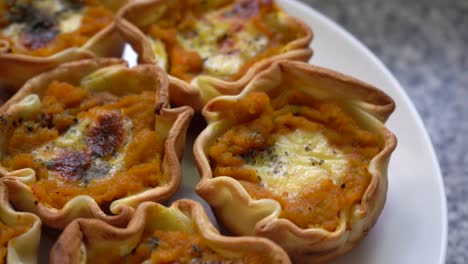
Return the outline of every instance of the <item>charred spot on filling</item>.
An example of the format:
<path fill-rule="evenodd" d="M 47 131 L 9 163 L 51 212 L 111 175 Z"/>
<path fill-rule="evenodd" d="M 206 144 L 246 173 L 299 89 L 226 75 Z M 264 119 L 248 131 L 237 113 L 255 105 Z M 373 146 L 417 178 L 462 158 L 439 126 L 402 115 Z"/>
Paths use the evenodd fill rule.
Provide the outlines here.
<path fill-rule="evenodd" d="M 257 1 L 241 1 L 235 5 L 233 10 L 235 14 L 239 16 L 244 18 L 248 18 L 258 13 L 259 8 L 258 5 Z"/>
<path fill-rule="evenodd" d="M 95 179 L 98 179 L 104 177 L 110 173 L 111 169 L 111 165 L 107 162 L 98 160 L 94 160 L 91 165 L 89 169 L 85 172 L 82 178 L 82 184 L 86 186 L 90 182 Z"/>
<path fill-rule="evenodd" d="M 53 116 L 49 114 L 46 114 L 42 113 L 38 115 L 38 122 L 40 127 L 52 129 L 55 128 L 53 120 Z"/>
<path fill-rule="evenodd" d="M 92 155 L 98 157 L 104 157 L 115 152 L 118 148 L 122 142 L 123 138 L 124 131 L 121 120 L 121 114 L 117 112 L 113 112 L 100 115 L 97 120 L 96 124 L 91 128 L 86 136 L 85 141 L 89 147 L 89 150 Z"/>
<path fill-rule="evenodd" d="M 31 5 L 27 3 L 25 3 L 21 1 L 7 1 L 7 10 L 3 15 L 5 20 L 9 21 L 10 23 L 21 22 L 25 22 L 29 20 L 34 16 L 36 12 L 35 8 Z"/>
<path fill-rule="evenodd" d="M 25 31 L 21 34 L 20 39 L 22 45 L 31 50 L 35 50 L 46 46 L 56 38 L 60 31 L 57 29 L 55 20 L 47 17 L 43 17 L 37 16 L 28 26 Z"/>
<path fill-rule="evenodd" d="M 249 18 L 255 15 L 260 12 L 260 9 L 265 6 L 271 6 L 273 2 L 270 0 L 253 0 L 255 1 L 248 0 L 245 0 L 241 1 L 235 5 L 233 10 L 234 14 L 235 14 L 243 18 Z"/>
<path fill-rule="evenodd" d="M 146 244 L 153 250 L 157 249 L 157 248 L 160 244 L 160 239 L 156 237 L 150 237 L 146 240 Z"/>
<path fill-rule="evenodd" d="M 92 162 L 91 158 L 89 154 L 83 152 L 71 151 L 64 151 L 56 158 L 46 163 L 47 168 L 52 171 L 57 172 L 60 177 L 65 180 L 72 181 L 77 180 L 82 178 L 82 177 L 90 167 Z"/>
<path fill-rule="evenodd" d="M 202 251 L 200 247 L 196 244 L 192 244 L 192 248 L 193 252 L 196 257 L 201 257 L 202 255 Z"/>
<path fill-rule="evenodd" d="M 8 6 L 7 12 L 5 12 L 4 17 L 11 23 L 25 23 L 25 27 L 20 37 L 20 41 L 22 45 L 31 50 L 38 49 L 44 47 L 56 38 L 59 33 L 57 20 L 52 16 L 43 11 L 36 8 L 33 5 L 19 1 L 12 1 Z"/>
<path fill-rule="evenodd" d="M 55 39 L 58 34 L 58 30 L 54 29 L 43 29 L 33 32 L 23 32 L 23 33 L 20 38 L 20 41 L 23 46 L 31 50 L 35 50 L 41 48 L 46 47 L 49 43 Z"/>

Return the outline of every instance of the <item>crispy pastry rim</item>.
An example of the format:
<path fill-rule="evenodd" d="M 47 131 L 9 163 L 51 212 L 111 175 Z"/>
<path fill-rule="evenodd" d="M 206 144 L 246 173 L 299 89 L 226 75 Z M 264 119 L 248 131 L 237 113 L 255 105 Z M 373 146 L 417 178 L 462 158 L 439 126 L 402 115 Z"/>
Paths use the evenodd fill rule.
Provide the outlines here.
<path fill-rule="evenodd" d="M 34 183 L 36 179 L 34 171 L 27 168 L 14 171 L 8 171 L 0 165 L 0 178 L 10 189 L 10 199 L 17 209 L 37 214 L 46 225 L 61 229 L 76 218 L 97 218 L 114 225 L 119 226 L 125 223 L 130 216 L 131 208 L 145 201 L 164 201 L 170 198 L 177 190 L 181 181 L 181 170 L 180 161 L 185 146 L 186 132 L 194 111 L 189 107 L 170 108 L 167 89 L 169 82 L 165 73 L 158 67 L 151 65 L 140 65 L 129 69 L 124 61 L 120 59 L 102 58 L 67 63 L 51 71 L 40 75 L 30 80 L 6 103 L 0 107 L 0 114 L 4 115 L 7 120 L 21 114 L 21 100 L 30 94 L 43 92 L 49 83 L 55 80 L 65 81 L 78 85 L 86 76 L 94 76 L 88 79 L 87 87 L 97 90 L 105 89 L 117 93 L 125 88 L 141 90 L 145 87 L 154 87 L 159 97 L 155 103 L 156 131 L 165 138 L 164 149 L 164 157 L 162 163 L 162 171 L 168 181 L 165 185 L 155 187 L 130 196 L 121 198 L 112 202 L 109 208 L 114 215 L 107 215 L 91 197 L 84 195 L 78 196 L 69 201 L 60 209 L 53 208 L 42 203 L 35 198 L 29 184 Z M 12 123 L 0 129 L 0 152 L 5 142 L 4 136 Z"/>
<path fill-rule="evenodd" d="M 118 251 L 123 256 L 129 254 L 137 245 L 145 229 L 156 230 L 160 229 L 165 230 L 175 229 L 180 230 L 193 230 L 201 235 L 207 242 L 210 248 L 228 257 L 234 257 L 244 253 L 254 253 L 267 254 L 268 263 L 278 263 L 287 264 L 291 263 L 283 249 L 267 239 L 258 237 L 229 237 L 221 235 L 211 222 L 201 204 L 192 200 L 184 199 L 175 202 L 169 207 L 165 207 L 159 204 L 151 202 L 145 202 L 138 207 L 126 228 L 117 228 L 95 219 L 78 219 L 72 222 L 63 232 L 53 247 L 50 253 L 51 263 L 71 264 L 76 263 L 86 263 L 87 255 L 100 251 Z"/>
<path fill-rule="evenodd" d="M 38 252 L 41 233 L 41 221 L 35 214 L 14 211 L 10 206 L 7 187 L 0 181 L 0 220 L 4 223 L 11 226 L 14 225 L 27 225 L 31 227 L 24 233 L 10 240 L 7 245 L 7 249 L 6 264 L 21 263 L 30 264 L 37 263 Z"/>
<path fill-rule="evenodd" d="M 95 57 L 120 57 L 125 43 L 116 29 L 116 23 L 113 22 L 91 37 L 82 47 L 71 47 L 47 57 L 43 57 L 31 56 L 22 54 L 0 53 L 0 89 L 7 89 L 16 91 L 30 78 L 41 73 L 54 68 L 66 62 L 92 58 Z M 114 11 L 116 17 L 118 10 L 130 0 L 98 0 L 100 3 Z"/>
<path fill-rule="evenodd" d="M 313 263 L 327 261 L 347 252 L 364 236 L 375 223 L 385 203 L 387 188 L 387 168 L 391 153 L 396 147 L 397 139 L 383 124 L 395 108 L 394 101 L 380 90 L 360 81 L 334 71 L 300 62 L 278 61 L 253 79 L 238 96 L 221 96 L 209 102 L 204 108 L 202 113 L 209 124 L 196 140 L 193 149 L 196 163 L 202 178 L 196 187 L 196 192 L 210 204 L 220 222 L 235 234 L 264 236 L 281 245 L 288 253 L 295 263 Z M 331 98 L 344 102 L 348 110 L 353 111 L 361 124 L 381 135 L 384 141 L 383 149 L 370 161 L 369 168 L 372 178 L 360 204 L 354 204 L 349 220 L 344 213 L 340 213 L 340 223 L 337 229 L 332 232 L 319 228 L 302 229 L 286 219 L 280 219 L 281 207 L 278 202 L 271 199 L 254 200 L 238 181 L 230 177 L 213 177 L 207 153 L 209 146 L 213 144 L 215 139 L 236 123 L 231 120 L 221 118 L 222 106 L 229 107 L 225 102 L 233 102 L 251 92 L 262 91 L 268 94 L 280 94 L 284 88 L 300 89 L 315 98 Z M 284 81 L 288 81 L 288 86 L 281 86 Z"/>
<path fill-rule="evenodd" d="M 290 42 L 284 47 L 287 51 L 254 63 L 242 77 L 235 81 L 227 81 L 206 75 L 200 75 L 190 83 L 188 83 L 174 76 L 170 76 L 178 85 L 170 86 L 171 100 L 175 105 L 189 105 L 197 111 L 201 111 L 204 105 L 213 98 L 220 95 L 231 95 L 238 94 L 252 78 L 277 60 L 284 59 L 302 61 L 308 61 L 313 53 L 309 45 L 313 37 L 313 33 L 311 29 L 301 21 L 288 15 L 288 20 L 304 32 L 304 36 L 295 40 Z M 157 61 L 146 35 L 138 28 L 138 24 L 150 24 L 157 18 L 152 11 L 165 3 L 165 0 L 143 0 L 130 2 L 121 9 L 116 19 L 118 29 L 123 37 L 132 47 L 138 55 L 138 59 L 139 63 L 144 63 L 155 64 Z"/>

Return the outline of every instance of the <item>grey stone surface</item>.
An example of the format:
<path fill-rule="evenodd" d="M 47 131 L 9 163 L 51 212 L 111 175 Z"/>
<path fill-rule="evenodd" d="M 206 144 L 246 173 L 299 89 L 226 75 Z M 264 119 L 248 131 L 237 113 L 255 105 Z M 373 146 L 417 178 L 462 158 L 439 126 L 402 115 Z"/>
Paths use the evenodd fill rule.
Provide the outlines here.
<path fill-rule="evenodd" d="M 387 65 L 406 90 L 422 117 L 436 150 L 443 174 L 448 204 L 448 217 L 449 223 L 447 263 L 468 263 L 468 0 L 394 0 L 390 1 L 380 0 L 302 0 L 341 25 L 363 42 L 367 46 Z"/>

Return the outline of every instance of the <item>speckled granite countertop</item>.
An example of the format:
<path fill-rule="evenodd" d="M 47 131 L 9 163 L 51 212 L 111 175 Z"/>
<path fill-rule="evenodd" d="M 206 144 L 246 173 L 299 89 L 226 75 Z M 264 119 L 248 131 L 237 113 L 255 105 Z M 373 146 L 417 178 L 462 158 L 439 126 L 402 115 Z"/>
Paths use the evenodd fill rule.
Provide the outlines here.
<path fill-rule="evenodd" d="M 464 0 L 394 0 L 390 1 L 378 0 L 302 0 L 317 10 L 328 16 L 353 34 L 375 53 L 393 73 L 407 92 L 421 115 L 432 140 L 442 169 L 447 197 L 449 225 L 447 263 L 468 263 L 468 140 L 466 140 L 468 133 L 468 1 Z"/>

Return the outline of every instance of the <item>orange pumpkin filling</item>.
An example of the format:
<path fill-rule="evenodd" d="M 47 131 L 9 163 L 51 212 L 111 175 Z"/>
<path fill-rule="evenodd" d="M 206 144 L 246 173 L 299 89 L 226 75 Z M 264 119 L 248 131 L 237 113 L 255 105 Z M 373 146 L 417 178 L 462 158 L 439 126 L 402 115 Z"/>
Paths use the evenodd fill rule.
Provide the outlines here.
<path fill-rule="evenodd" d="M 31 185 L 34 194 L 40 202 L 47 204 L 56 208 L 62 208 L 66 202 L 79 195 L 88 195 L 95 199 L 98 204 L 103 205 L 165 182 L 161 170 L 164 141 L 154 129 L 155 125 L 154 103 L 157 97 L 154 92 L 144 91 L 139 94 L 126 95 L 120 98 L 108 92 L 91 93 L 85 89 L 62 82 L 54 81 L 49 85 L 41 99 L 41 107 L 38 114 L 28 120 L 10 120 L 13 130 L 9 138 L 6 153 L 0 161 L 6 168 L 13 170 L 31 168 L 36 172 L 37 182 Z"/>
<path fill-rule="evenodd" d="M 8 244 L 10 240 L 25 233 L 31 227 L 22 225 L 17 225 L 13 226 L 7 225 L 2 221 L 0 219 L 0 263 L 5 263 L 8 250 Z"/>
<path fill-rule="evenodd" d="M 261 60 L 284 52 L 284 47 L 290 42 L 305 36 L 305 32 L 300 29 L 298 25 L 290 23 L 286 25 L 281 24 L 281 11 L 273 1 L 257 0 L 252 1 L 242 0 L 213 1 L 183 0 L 165 1 L 161 17 L 156 23 L 141 28 L 148 35 L 163 42 L 165 51 L 168 57 L 167 69 L 170 74 L 188 82 L 200 74 L 207 74 L 228 81 L 233 81 L 242 77 L 253 64 Z M 219 72 L 219 66 L 209 66 L 229 63 L 229 60 L 234 62 L 236 69 L 228 72 Z M 223 59 L 213 59 L 219 55 L 223 55 Z M 228 60 L 228 62 L 220 62 L 220 60 Z"/>
<path fill-rule="evenodd" d="M 8 1 L 0 3 L 0 12 L 9 16 L 3 16 L 0 20 L 0 42 L 8 43 L 9 49 L 3 52 L 42 57 L 50 56 L 71 47 L 82 47 L 87 41 L 112 22 L 114 17 L 113 11 L 101 5 L 98 1 L 92 0 L 85 1 L 62 1 L 64 2 L 71 2 L 67 4 L 61 3 L 66 7 L 59 12 L 52 13 L 34 9 L 32 2 L 25 4 L 12 2 L 12 4 L 7 4 Z M 68 32 L 62 32 L 59 25 L 61 16 L 55 17 L 57 13 L 74 12 L 79 9 L 82 13 L 79 25 L 76 29 Z M 26 23 L 18 35 L 12 35 L 4 31 L 9 31 L 8 26 L 15 23 Z"/>
<path fill-rule="evenodd" d="M 382 137 L 362 128 L 342 107 L 339 102 L 321 101 L 315 100 L 301 92 L 291 92 L 271 100 L 266 93 L 252 93 L 233 103 L 219 102 L 218 108 L 229 109 L 221 114 L 225 117 L 235 121 L 238 125 L 234 126 L 217 138 L 215 143 L 207 150 L 213 170 L 214 177 L 221 176 L 229 176 L 238 179 L 253 199 L 269 198 L 277 200 L 283 208 L 280 217 L 290 220 L 301 228 L 320 227 L 332 231 L 336 229 L 340 220 L 339 214 L 343 211 L 348 212 L 353 204 L 359 203 L 371 179 L 371 175 L 368 170 L 369 163 L 381 150 L 383 146 Z M 341 174 L 340 180 L 333 181 L 336 177 L 321 176 L 317 180 L 303 185 L 298 193 L 282 192 L 265 186 L 265 179 L 260 178 L 252 162 L 259 154 L 271 159 L 272 168 L 285 160 L 294 159 L 293 153 L 286 152 L 278 154 L 272 153 L 271 148 L 277 141 L 279 137 L 293 133 L 298 130 L 316 133 L 324 135 L 335 155 L 339 151 L 347 161 L 345 169 Z M 271 168 L 271 172 L 276 177 L 297 177 L 300 175 L 288 175 L 288 169 L 281 171 Z M 325 166 L 328 161 L 311 159 L 309 166 Z M 309 143 L 301 147 L 307 154 L 313 146 Z M 278 155 L 283 155 L 283 159 L 279 161 Z"/>
<path fill-rule="evenodd" d="M 149 259 L 151 263 L 166 264 L 175 263 L 233 263 L 244 264 L 267 263 L 268 259 L 264 256 L 260 255 L 249 254 L 235 258 L 231 258 L 223 256 L 211 249 L 207 242 L 198 234 L 189 233 L 181 231 L 169 230 L 158 230 L 154 231 L 148 231 L 144 233 L 139 243 L 129 255 L 124 258 L 120 257 L 118 252 L 109 252 L 104 256 L 99 254 L 91 257 L 87 260 L 90 263 L 102 262 L 103 259 L 110 263 L 141 263 Z"/>

